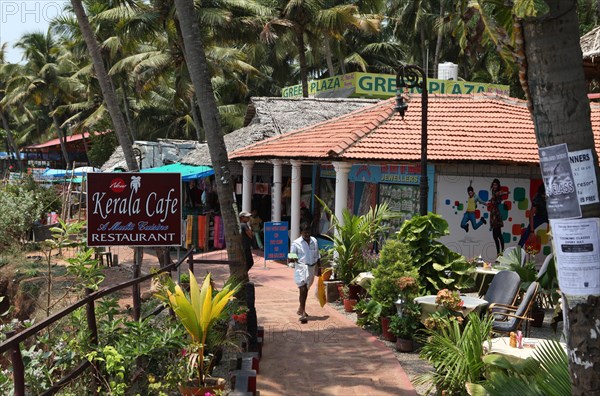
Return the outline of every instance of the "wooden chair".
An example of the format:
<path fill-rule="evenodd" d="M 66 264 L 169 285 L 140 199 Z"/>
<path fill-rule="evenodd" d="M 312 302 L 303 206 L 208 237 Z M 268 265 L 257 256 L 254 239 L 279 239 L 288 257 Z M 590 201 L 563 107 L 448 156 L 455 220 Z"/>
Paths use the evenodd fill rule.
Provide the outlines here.
<path fill-rule="evenodd" d="M 490 314 L 499 314 L 500 318 L 495 319 L 492 325 L 492 332 L 496 333 L 505 334 L 519 330 L 525 321 L 525 336 L 528 336 L 529 327 L 528 322 L 532 320 L 529 315 L 535 300 L 539 287 L 539 283 L 535 282 L 532 282 L 520 302 L 518 306 L 516 306 L 505 304 L 491 304 L 489 307 Z"/>
<path fill-rule="evenodd" d="M 94 259 L 99 260 L 101 265 L 104 265 L 104 259 L 106 256 L 106 262 L 108 267 L 113 267 L 112 254 L 110 250 L 110 247 L 108 247 L 108 252 L 105 247 L 97 247 L 95 250 L 95 254 Z"/>

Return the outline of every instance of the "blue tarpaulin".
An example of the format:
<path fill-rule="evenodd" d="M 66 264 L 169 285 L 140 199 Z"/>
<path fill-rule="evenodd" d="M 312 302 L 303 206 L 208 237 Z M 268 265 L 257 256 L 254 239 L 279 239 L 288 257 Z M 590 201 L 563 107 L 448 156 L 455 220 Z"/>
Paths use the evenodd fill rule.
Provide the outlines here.
<path fill-rule="evenodd" d="M 170 164 L 158 167 L 146 169 L 141 170 L 140 172 L 145 173 L 180 173 L 182 177 L 182 181 L 187 182 L 194 179 L 202 178 L 214 175 L 214 171 L 212 167 L 208 166 L 196 166 L 178 163 Z"/>
<path fill-rule="evenodd" d="M 98 172 L 102 172 L 101 169 L 86 166 L 86 167 L 75 168 L 74 170 L 56 169 L 47 168 L 41 175 L 42 178 L 47 179 L 62 179 L 72 177 L 72 176 L 77 177 L 84 177 L 87 173 Z"/>

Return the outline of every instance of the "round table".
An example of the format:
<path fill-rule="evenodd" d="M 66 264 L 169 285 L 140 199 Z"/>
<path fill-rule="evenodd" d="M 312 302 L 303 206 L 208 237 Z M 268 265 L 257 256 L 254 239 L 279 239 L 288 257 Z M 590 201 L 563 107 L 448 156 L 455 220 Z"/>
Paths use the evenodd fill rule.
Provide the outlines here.
<path fill-rule="evenodd" d="M 524 347 L 522 349 L 511 347 L 509 343 L 511 338 L 507 337 L 499 337 L 497 338 L 493 338 L 490 342 L 486 341 L 482 344 L 487 354 L 499 354 L 504 356 L 511 360 L 524 360 L 530 357 L 536 358 L 538 357 L 534 354 L 535 348 L 544 343 L 549 341 L 545 339 L 533 338 L 524 338 L 523 343 Z M 561 346 L 566 352 L 567 348 L 565 342 L 560 342 Z"/>
<path fill-rule="evenodd" d="M 486 300 L 474 297 L 468 296 L 460 296 L 462 301 L 463 301 L 463 305 L 460 310 L 461 316 L 466 317 L 470 313 L 474 311 L 479 312 L 489 304 Z M 415 298 L 414 301 L 421 306 L 421 319 L 424 320 L 431 314 L 438 310 L 440 307 L 435 301 L 438 295 L 428 295 Z"/>

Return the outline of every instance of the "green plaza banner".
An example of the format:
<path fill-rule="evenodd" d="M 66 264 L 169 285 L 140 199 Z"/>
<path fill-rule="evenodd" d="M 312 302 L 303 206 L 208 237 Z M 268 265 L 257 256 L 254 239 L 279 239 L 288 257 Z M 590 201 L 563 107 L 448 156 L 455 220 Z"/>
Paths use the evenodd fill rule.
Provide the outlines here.
<path fill-rule="evenodd" d="M 309 81 L 309 96 L 313 97 L 319 94 L 324 94 L 328 93 L 332 96 L 337 91 L 351 92 L 350 97 L 364 97 L 387 98 L 396 96 L 396 75 L 355 72 L 325 79 Z M 432 94 L 467 94 L 490 93 L 509 96 L 509 86 L 505 85 L 463 81 L 428 79 L 428 92 Z M 302 97 L 302 85 L 294 85 L 282 89 L 282 97 L 287 98 Z M 410 93 L 420 93 L 419 88 L 412 88 Z"/>

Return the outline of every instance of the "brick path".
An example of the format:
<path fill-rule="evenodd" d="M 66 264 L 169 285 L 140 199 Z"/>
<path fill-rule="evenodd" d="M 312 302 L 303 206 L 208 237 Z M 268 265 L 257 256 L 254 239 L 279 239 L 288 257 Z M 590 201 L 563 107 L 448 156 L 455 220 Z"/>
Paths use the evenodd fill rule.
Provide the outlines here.
<path fill-rule="evenodd" d="M 417 395 L 407 376 L 392 352 L 374 336 L 358 327 L 334 309 L 326 305 L 322 309 L 314 295 L 314 287 L 310 290 L 306 309 L 310 316 L 308 324 L 300 324 L 296 313 L 298 306 L 298 290 L 293 281 L 293 270 L 285 265 L 275 262 L 267 262 L 268 269 L 263 269 L 263 259 L 255 256 L 255 265 L 249 273 L 250 279 L 256 286 L 256 304 L 259 324 L 265 327 L 265 337 L 258 381 L 258 389 L 262 396 L 279 395 Z"/>

